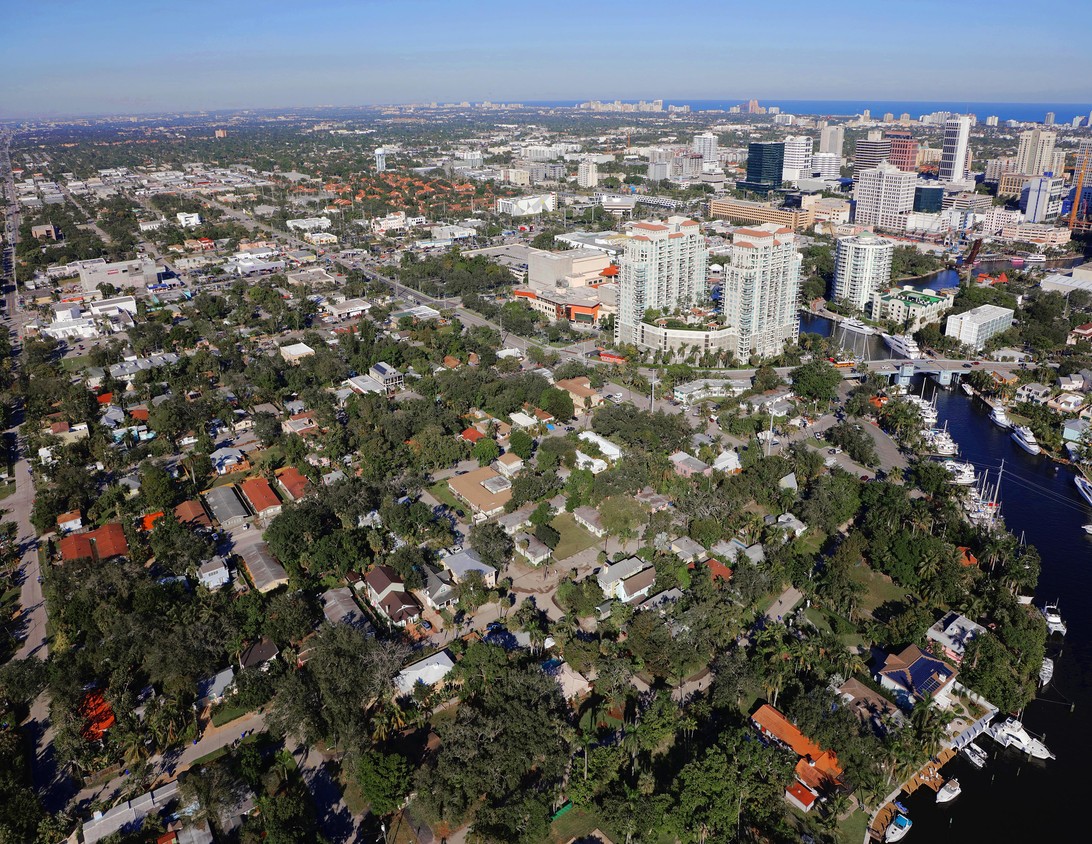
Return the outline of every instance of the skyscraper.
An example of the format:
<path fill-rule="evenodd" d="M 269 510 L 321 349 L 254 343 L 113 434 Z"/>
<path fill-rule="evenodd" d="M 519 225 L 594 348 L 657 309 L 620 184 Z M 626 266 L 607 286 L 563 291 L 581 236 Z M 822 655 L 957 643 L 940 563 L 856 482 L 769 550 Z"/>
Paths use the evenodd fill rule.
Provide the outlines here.
<path fill-rule="evenodd" d="M 781 355 L 786 345 L 797 341 L 799 329 L 798 304 L 800 284 L 801 255 L 796 248 L 796 239 L 791 230 L 770 223 L 762 225 L 738 229 L 734 232 L 729 264 L 725 268 L 722 299 L 726 321 L 738 330 L 736 356 L 745 361 L 752 355 L 767 357 Z"/>
<path fill-rule="evenodd" d="M 1046 112 L 1044 121 L 1045 125 L 1050 126 L 1054 125 L 1056 116 L 1054 112 Z"/>
<path fill-rule="evenodd" d="M 1016 159 L 1016 172 L 1028 175 L 1037 176 L 1052 169 L 1054 161 L 1053 157 L 1056 138 L 1056 132 L 1035 129 L 1020 134 L 1019 147 Z"/>
<path fill-rule="evenodd" d="M 917 172 L 918 143 L 907 130 L 890 130 L 884 136 L 890 143 L 889 161 L 901 170 L 908 172 Z"/>
<path fill-rule="evenodd" d="M 708 249 L 698 223 L 680 216 L 672 216 L 661 223 L 643 222 L 632 224 L 625 242 L 620 264 L 615 340 L 620 343 L 635 343 L 639 334 L 638 328 L 647 310 L 654 309 L 667 313 L 690 307 L 707 298 Z"/>
<path fill-rule="evenodd" d="M 864 310 L 874 291 L 885 289 L 890 282 L 891 266 L 895 243 L 868 232 L 864 232 L 858 235 L 839 238 L 836 243 L 834 276 L 832 298 L 859 310 Z"/>
<path fill-rule="evenodd" d="M 811 160 L 811 174 L 823 179 L 838 179 L 841 174 L 841 160 L 839 156 L 831 152 L 819 152 L 812 155 Z"/>
<path fill-rule="evenodd" d="M 1028 223 L 1049 222 L 1057 218 L 1061 211 L 1066 189 L 1064 181 L 1061 177 L 1040 176 L 1030 179 L 1024 186 L 1021 193 L 1020 206 Z"/>
<path fill-rule="evenodd" d="M 788 136 L 784 142 L 784 152 L 782 174 L 782 181 L 795 182 L 810 176 L 812 150 L 814 141 L 810 136 Z"/>
<path fill-rule="evenodd" d="M 853 178 L 856 179 L 860 175 L 862 170 L 868 170 L 891 158 L 891 143 L 878 129 L 868 133 L 868 138 L 861 138 L 853 148 Z"/>
<path fill-rule="evenodd" d="M 692 149 L 703 157 L 708 162 L 717 162 L 719 157 L 719 149 L 718 136 L 710 131 L 702 134 L 695 135 L 692 141 Z"/>
<path fill-rule="evenodd" d="M 840 125 L 835 126 L 827 126 L 822 129 L 820 137 L 819 152 L 824 153 L 835 153 L 840 159 L 843 154 L 844 140 L 844 127 Z"/>
<path fill-rule="evenodd" d="M 747 179 L 736 183 L 739 190 L 748 190 L 765 195 L 772 189 L 780 187 L 782 181 L 785 147 L 783 142 L 752 142 L 748 147 Z"/>
<path fill-rule="evenodd" d="M 577 178 L 578 186 L 584 188 L 593 188 L 598 186 L 598 169 L 597 164 L 593 161 L 581 161 L 578 167 Z"/>
<path fill-rule="evenodd" d="M 914 203 L 916 176 L 912 173 L 903 172 L 885 160 L 879 166 L 861 171 L 855 186 L 855 200 L 854 221 L 861 225 L 872 225 L 892 231 L 900 231 L 905 229 L 907 213 L 911 211 Z"/>
<path fill-rule="evenodd" d="M 943 182 L 964 181 L 967 175 L 967 164 L 969 157 L 969 147 L 970 117 L 963 115 L 948 118 L 945 124 L 944 138 L 938 177 Z"/>

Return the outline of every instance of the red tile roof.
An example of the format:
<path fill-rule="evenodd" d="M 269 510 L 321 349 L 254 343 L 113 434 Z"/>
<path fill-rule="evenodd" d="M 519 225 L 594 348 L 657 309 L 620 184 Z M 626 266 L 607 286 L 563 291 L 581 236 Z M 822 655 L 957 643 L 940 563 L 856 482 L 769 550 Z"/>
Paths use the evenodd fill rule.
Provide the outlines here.
<path fill-rule="evenodd" d="M 193 500 L 187 500 L 178 505 L 174 510 L 175 516 L 180 523 L 190 525 L 196 525 L 204 527 L 211 527 L 211 520 L 199 501 Z"/>
<path fill-rule="evenodd" d="M 90 532 L 66 536 L 58 543 L 62 562 L 68 562 L 83 559 L 104 560 L 128 554 L 128 547 L 123 528 L 120 523 L 110 523 Z"/>
<path fill-rule="evenodd" d="M 841 778 L 842 771 L 833 752 L 825 751 L 803 733 L 777 710 L 768 704 L 764 704 L 751 716 L 752 720 L 764 734 L 771 736 L 787 746 L 801 758 L 796 767 L 796 775 L 805 784 L 814 788 L 824 785 L 825 780 L 835 781 Z"/>
<path fill-rule="evenodd" d="M 280 505 L 280 500 L 276 495 L 269 483 L 263 477 L 245 479 L 240 485 L 243 494 L 256 512 L 260 513 L 272 507 Z"/>
<path fill-rule="evenodd" d="M 86 723 L 81 731 L 82 736 L 89 741 L 96 741 L 101 739 L 109 728 L 113 726 L 116 720 L 115 716 L 102 691 L 94 690 L 85 695 L 80 707 L 80 714 L 86 719 Z"/>
<path fill-rule="evenodd" d="M 298 500 L 306 493 L 309 482 L 308 478 L 301 473 L 293 465 L 280 470 L 276 473 L 278 482 L 285 490 L 289 497 L 294 501 Z"/>
<path fill-rule="evenodd" d="M 476 443 L 485 437 L 485 435 L 473 428 L 468 428 L 461 432 L 461 437 L 471 443 Z"/>

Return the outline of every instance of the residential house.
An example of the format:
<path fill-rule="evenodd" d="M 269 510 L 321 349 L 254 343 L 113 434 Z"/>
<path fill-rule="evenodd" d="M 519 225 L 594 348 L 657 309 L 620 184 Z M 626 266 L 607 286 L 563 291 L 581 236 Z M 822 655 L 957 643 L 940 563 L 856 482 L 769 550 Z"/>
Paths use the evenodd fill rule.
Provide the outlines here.
<path fill-rule="evenodd" d="M 672 551 L 682 562 L 689 563 L 697 562 L 705 558 L 707 552 L 705 548 L 699 543 L 686 535 L 672 540 L 670 547 Z"/>
<path fill-rule="evenodd" d="M 901 726 L 906 720 L 897 706 L 885 697 L 854 678 L 850 678 L 838 688 L 838 692 L 853 713 L 862 721 L 870 724 L 876 734 L 883 735 L 888 731 L 888 723 L 893 722 Z"/>
<path fill-rule="evenodd" d="M 564 697 L 568 701 L 580 700 L 591 694 L 592 686 L 584 676 L 571 667 L 568 663 L 563 661 L 559 663 L 554 659 L 544 664 L 543 670 L 557 681 Z"/>
<path fill-rule="evenodd" d="M 399 389 L 404 386 L 404 375 L 390 364 L 383 362 L 379 362 L 372 366 L 369 371 L 369 375 L 376 380 L 380 382 L 387 391 L 391 391 Z"/>
<path fill-rule="evenodd" d="M 612 463 L 620 459 L 624 452 L 620 447 L 603 437 L 591 431 L 583 431 L 578 434 L 579 439 L 590 444 L 594 444 L 603 458 Z"/>
<path fill-rule="evenodd" d="M 616 592 L 617 598 L 624 603 L 628 603 L 647 597 L 655 585 L 656 577 L 656 570 L 652 565 L 647 567 L 621 581 Z"/>
<path fill-rule="evenodd" d="M 738 453 L 734 450 L 725 450 L 718 455 L 715 460 L 713 465 L 713 469 L 728 474 L 739 474 L 742 470 L 742 465 Z"/>
<path fill-rule="evenodd" d="M 652 513 L 660 512 L 671 508 L 671 501 L 667 497 L 657 493 L 649 486 L 647 486 L 634 496 L 635 500 L 646 508 Z"/>
<path fill-rule="evenodd" d="M 298 501 L 307 493 L 309 485 L 309 479 L 293 466 L 289 466 L 278 470 L 275 475 L 278 484 L 289 501 Z"/>
<path fill-rule="evenodd" d="M 181 503 L 174 508 L 174 515 L 178 522 L 189 527 L 207 529 L 212 528 L 212 523 L 207 513 L 199 500 L 189 499 Z"/>
<path fill-rule="evenodd" d="M 565 391 L 571 396 L 575 409 L 578 413 L 587 412 L 601 404 L 603 400 L 601 395 L 591 386 L 589 379 L 584 375 L 572 378 L 559 380 L 555 383 L 556 387 Z"/>
<path fill-rule="evenodd" d="M 286 569 L 277 561 L 264 541 L 243 548 L 239 553 L 243 560 L 247 572 L 258 593 L 265 594 L 290 583 Z"/>
<path fill-rule="evenodd" d="M 230 530 L 245 523 L 249 517 L 249 512 L 239 497 L 235 485 L 225 485 L 212 488 L 204 493 L 205 500 L 213 517 L 223 530 Z"/>
<path fill-rule="evenodd" d="M 710 476 L 713 470 L 712 467 L 695 457 L 683 451 L 677 451 L 669 456 L 669 460 L 673 465 L 675 473 L 682 477 L 689 478 L 699 475 L 702 476 Z"/>
<path fill-rule="evenodd" d="M 458 594 L 449 571 L 437 569 L 427 564 L 424 567 L 425 585 L 422 591 L 428 606 L 433 610 L 438 611 L 452 606 L 458 601 Z"/>
<path fill-rule="evenodd" d="M 223 475 L 233 471 L 245 470 L 249 465 L 243 452 L 237 448 L 221 447 L 212 452 L 210 456 L 213 466 L 218 475 Z"/>
<path fill-rule="evenodd" d="M 534 509 L 532 506 L 526 506 L 510 513 L 499 516 L 496 521 L 496 524 L 503 529 L 508 536 L 513 536 L 531 525 L 530 517 Z"/>
<path fill-rule="evenodd" d="M 57 516 L 56 522 L 58 530 L 63 534 L 79 531 L 83 529 L 82 515 L 79 510 L 75 510 Z"/>
<path fill-rule="evenodd" d="M 304 359 L 315 354 L 314 350 L 304 343 L 300 342 L 280 347 L 279 352 L 283 360 L 290 364 L 297 365 Z"/>
<path fill-rule="evenodd" d="M 235 678 L 234 669 L 229 666 L 212 676 L 204 679 L 198 683 L 197 694 L 197 709 L 202 711 L 205 707 L 221 703 L 234 684 Z"/>
<path fill-rule="evenodd" d="M 926 632 L 926 637 L 930 640 L 937 643 L 943 655 L 957 665 L 961 664 L 966 648 L 972 640 L 987 633 L 985 628 L 967 618 L 961 614 L 953 611 L 944 615 L 931 627 Z"/>
<path fill-rule="evenodd" d="M 289 415 L 281 424 L 282 431 L 286 434 L 295 434 L 299 436 L 306 436 L 320 433 L 320 427 L 316 415 L 310 411 L 300 410 Z"/>
<path fill-rule="evenodd" d="M 841 782 L 843 772 L 833 751 L 825 750 L 805 735 L 780 712 L 768 704 L 763 704 L 751 717 L 752 723 L 763 736 L 794 752 L 799 758 L 794 770 L 796 782 L 786 790 L 785 799 L 805 812 L 810 811 L 820 794 L 835 789 Z"/>
<path fill-rule="evenodd" d="M 587 455 L 583 451 L 577 450 L 575 454 L 575 464 L 577 469 L 590 471 L 593 475 L 597 475 L 607 470 L 609 466 L 605 460 Z"/>
<path fill-rule="evenodd" d="M 462 551 L 443 558 L 442 562 L 444 566 L 451 574 L 454 582 L 458 585 L 470 572 L 478 572 L 481 576 L 485 587 L 492 589 L 496 584 L 496 578 L 497 572 L 495 568 L 483 562 L 479 554 L 472 549 Z"/>
<path fill-rule="evenodd" d="M 632 583 L 629 589 L 623 589 L 624 582 L 650 567 L 647 562 L 637 557 L 632 556 L 623 560 L 601 568 L 596 574 L 597 581 L 604 594 L 608 598 L 615 598 L 623 600 L 623 594 L 633 597 L 642 581 Z M 652 582 L 644 589 L 645 593 L 651 588 Z"/>
<path fill-rule="evenodd" d="M 1092 342 L 1092 323 L 1085 323 L 1071 330 L 1068 335 L 1066 341 L 1067 345 L 1075 345 L 1080 342 Z"/>
<path fill-rule="evenodd" d="M 878 673 L 877 679 L 882 687 L 895 693 L 901 704 L 906 708 L 910 708 L 919 700 L 932 700 L 944 709 L 951 703 L 947 694 L 958 672 L 943 661 L 911 644 L 898 654 L 889 654 Z"/>
<path fill-rule="evenodd" d="M 551 554 L 551 549 L 533 534 L 524 532 L 516 535 L 514 539 L 514 545 L 515 551 L 525 558 L 530 565 L 538 565 L 548 560 Z"/>
<path fill-rule="evenodd" d="M 1046 406 L 1056 412 L 1064 414 L 1077 414 L 1085 404 L 1085 400 L 1083 396 L 1073 393 L 1064 393 L 1046 401 Z"/>
<path fill-rule="evenodd" d="M 498 457 L 496 461 L 496 465 L 499 472 L 507 478 L 515 477 L 524 466 L 524 460 L 513 452 L 506 452 Z"/>
<path fill-rule="evenodd" d="M 780 527 L 795 538 L 799 537 L 808 530 L 806 525 L 792 513 L 784 513 L 777 517 L 776 521 L 776 525 Z"/>
<path fill-rule="evenodd" d="M 535 429 L 539 424 L 539 420 L 532 416 L 519 411 L 514 411 L 509 416 L 513 428 L 517 429 L 528 430 Z"/>
<path fill-rule="evenodd" d="M 240 485 L 241 492 L 252 509 L 259 518 L 265 520 L 279 515 L 282 509 L 282 505 L 268 481 L 261 477 L 255 477 L 244 480 Z"/>
<path fill-rule="evenodd" d="M 442 650 L 404 668 L 395 678 L 395 685 L 400 696 L 412 695 L 418 684 L 431 688 L 442 682 L 455 667 L 455 662 L 447 650 Z"/>
<path fill-rule="evenodd" d="M 500 475 L 490 467 L 481 467 L 464 475 L 451 477 L 448 481 L 448 487 L 452 494 L 469 505 L 474 512 L 483 518 L 501 513 L 511 497 L 511 481 Z"/>
<path fill-rule="evenodd" d="M 1038 382 L 1030 382 L 1019 386 L 1016 390 L 1015 395 L 1016 402 L 1029 402 L 1039 404 L 1045 403 L 1050 396 L 1052 392 L 1051 388 Z"/>
<path fill-rule="evenodd" d="M 83 533 L 71 533 L 60 539 L 59 548 L 61 562 L 70 562 L 82 559 L 91 559 L 97 562 L 102 562 L 119 557 L 127 556 L 129 550 L 123 527 L 120 523 L 109 523 L 94 530 Z"/>
<path fill-rule="evenodd" d="M 201 565 L 197 570 L 197 577 L 200 584 L 210 590 L 215 591 L 229 584 L 231 580 L 230 571 L 224 559 L 220 556 L 216 556 Z"/>
<path fill-rule="evenodd" d="M 404 583 L 395 570 L 387 566 L 381 565 L 375 567 L 365 575 L 364 580 L 366 593 L 373 608 L 395 626 L 403 627 L 419 618 L 421 609 L 414 598 L 406 591 Z"/>
<path fill-rule="evenodd" d="M 374 635 L 374 630 L 367 618 L 353 597 L 351 588 L 346 587 L 336 587 L 328 590 L 322 594 L 321 601 L 325 618 L 331 624 L 346 624 L 353 627 L 359 627 Z"/>
<path fill-rule="evenodd" d="M 577 507 L 573 512 L 574 520 L 583 527 L 597 537 L 603 537 L 607 532 L 599 513 L 594 507 L 586 506 Z"/>
<path fill-rule="evenodd" d="M 269 665 L 279 654 L 279 649 L 270 638 L 263 636 L 240 653 L 240 666 L 244 669 L 258 668 L 262 670 L 267 670 Z"/>

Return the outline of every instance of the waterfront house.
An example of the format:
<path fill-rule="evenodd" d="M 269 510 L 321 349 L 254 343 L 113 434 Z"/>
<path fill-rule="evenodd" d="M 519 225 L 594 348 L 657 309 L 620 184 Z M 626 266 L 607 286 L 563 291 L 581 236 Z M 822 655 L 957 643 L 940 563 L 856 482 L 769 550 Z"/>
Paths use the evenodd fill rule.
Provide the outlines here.
<path fill-rule="evenodd" d="M 833 751 L 823 749 L 811 739 L 806 736 L 780 712 L 768 704 L 762 704 L 751 717 L 752 723 L 762 736 L 795 753 L 799 758 L 794 770 L 796 782 L 786 790 L 785 799 L 807 813 L 813 807 L 820 794 L 835 788 L 841 783 L 843 772 Z"/>
<path fill-rule="evenodd" d="M 877 675 L 877 680 L 884 689 L 894 692 L 901 705 L 908 709 L 920 700 L 932 700 L 942 708 L 947 708 L 951 702 L 948 694 L 958 672 L 946 663 L 915 645 L 910 645 L 898 654 L 889 654 Z"/>
<path fill-rule="evenodd" d="M 956 612 L 949 612 L 941 617 L 935 624 L 926 631 L 926 637 L 937 644 L 942 653 L 956 665 L 961 664 L 966 648 L 972 640 L 986 633 L 985 628 Z"/>
<path fill-rule="evenodd" d="M 1039 404 L 1045 403 L 1051 394 L 1051 388 L 1038 382 L 1029 382 L 1018 387 L 1015 393 L 1015 400 L 1018 402 L 1029 402 Z"/>

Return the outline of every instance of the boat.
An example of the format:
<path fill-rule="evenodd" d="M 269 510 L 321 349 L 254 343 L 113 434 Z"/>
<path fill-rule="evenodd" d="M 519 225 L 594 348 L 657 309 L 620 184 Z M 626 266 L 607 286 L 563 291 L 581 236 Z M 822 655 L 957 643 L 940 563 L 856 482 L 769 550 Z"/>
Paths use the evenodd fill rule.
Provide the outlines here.
<path fill-rule="evenodd" d="M 974 396 L 974 389 L 969 383 L 965 382 L 961 382 L 960 385 L 961 390 L 968 396 Z"/>
<path fill-rule="evenodd" d="M 912 826 L 912 822 L 906 815 L 899 813 L 886 829 L 884 839 L 885 842 L 896 842 L 902 840 L 908 833 Z"/>
<path fill-rule="evenodd" d="M 950 435 L 945 430 L 931 429 L 927 429 L 922 432 L 922 437 L 928 449 L 931 453 L 943 456 L 955 456 L 958 452 L 958 446 Z"/>
<path fill-rule="evenodd" d="M 1017 445 L 1030 454 L 1036 455 L 1040 453 L 1041 449 L 1031 429 L 1026 426 L 1016 426 L 1011 432 L 1010 437 Z"/>
<path fill-rule="evenodd" d="M 953 778 L 947 781 L 942 788 L 939 789 L 936 796 L 936 802 L 939 804 L 950 802 L 960 795 L 961 789 L 958 779 Z"/>
<path fill-rule="evenodd" d="M 1077 474 L 1074 478 L 1074 483 L 1083 499 L 1089 504 L 1092 505 L 1092 482 Z"/>
<path fill-rule="evenodd" d="M 1082 526 L 1086 534 L 1092 535 L 1092 523 L 1090 523 Z"/>
<path fill-rule="evenodd" d="M 1005 407 L 999 404 L 993 408 L 989 416 L 990 421 L 999 427 L 1007 430 L 1013 428 L 1013 423 L 1008 419 Z"/>
<path fill-rule="evenodd" d="M 973 464 L 959 461 L 949 460 L 940 464 L 952 475 L 948 482 L 958 485 L 972 485 L 976 482 L 976 478 Z"/>
<path fill-rule="evenodd" d="M 1024 266 L 1025 262 L 1025 258 L 1022 256 L 1015 256 L 1010 259 L 1011 265 L 1015 268 L 1019 268 Z"/>
<path fill-rule="evenodd" d="M 1035 263 L 1037 264 L 1042 263 L 1046 263 L 1046 257 L 1040 254 L 1030 254 L 1024 257 L 1025 263 Z"/>
<path fill-rule="evenodd" d="M 966 745 L 961 749 L 964 754 L 972 765 L 979 769 L 984 768 L 988 760 L 988 756 L 986 752 L 973 741 Z"/>
<path fill-rule="evenodd" d="M 1046 622 L 1049 634 L 1057 633 L 1063 636 L 1067 633 L 1067 626 L 1060 614 L 1057 603 L 1047 603 L 1041 610 Z"/>
<path fill-rule="evenodd" d="M 841 321 L 842 326 L 846 329 L 865 335 L 872 335 L 876 333 L 876 329 L 865 324 L 861 320 L 854 318 L 848 318 Z"/>
<path fill-rule="evenodd" d="M 894 353 L 897 358 L 903 358 L 911 360 L 922 359 L 925 357 L 915 340 L 908 334 L 893 335 L 884 333 L 881 333 L 881 337 L 890 350 Z"/>
<path fill-rule="evenodd" d="M 1019 720 L 1010 716 L 1002 722 L 993 724 L 987 731 L 990 736 L 1001 745 L 1019 750 L 1036 759 L 1052 759 L 1056 758 L 1043 743 L 1029 734 Z"/>
<path fill-rule="evenodd" d="M 1053 677 L 1054 669 L 1054 663 L 1052 659 L 1048 658 L 1044 658 L 1039 673 L 1039 683 L 1040 687 L 1043 687 L 1050 683 Z"/>

